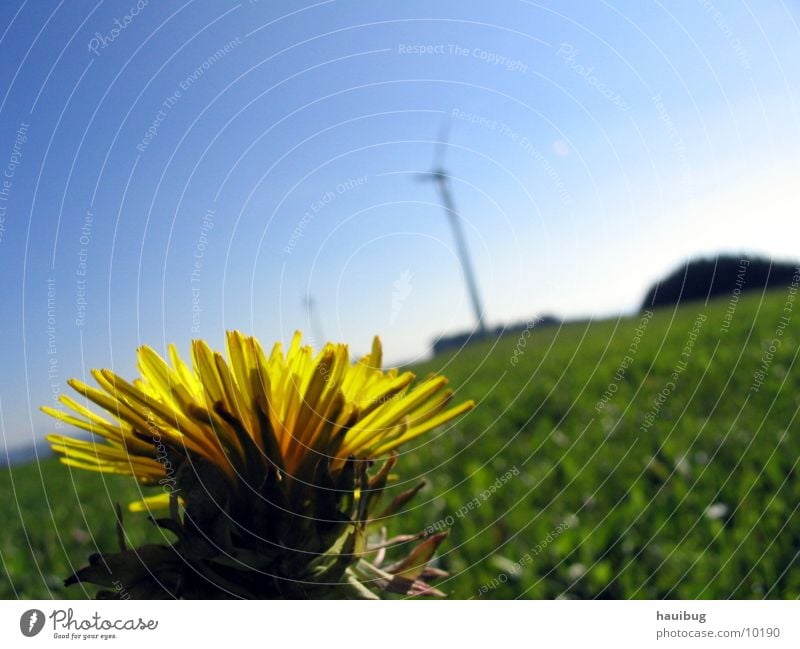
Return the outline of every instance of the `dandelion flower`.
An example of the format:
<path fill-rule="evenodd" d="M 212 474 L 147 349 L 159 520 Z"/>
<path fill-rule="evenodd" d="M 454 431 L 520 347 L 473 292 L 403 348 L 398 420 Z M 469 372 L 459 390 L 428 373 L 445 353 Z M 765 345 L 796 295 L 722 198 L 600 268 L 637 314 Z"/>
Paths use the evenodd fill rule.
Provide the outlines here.
<path fill-rule="evenodd" d="M 423 538 L 421 534 L 387 539 L 383 529 L 377 543 L 368 543 L 370 526 L 381 525 L 418 491 L 404 492 L 378 514 L 376 507 L 398 457 L 395 449 L 472 409 L 473 401 L 450 407 L 453 394 L 443 376 L 433 376 L 412 387 L 413 373 L 381 369 L 381 341 L 375 337 L 371 353 L 352 365 L 347 345 L 329 343 L 316 355 L 297 332 L 285 354 L 279 342 L 267 356 L 257 340 L 235 331 L 227 333 L 227 359 L 200 340 L 193 341 L 191 367 L 169 346 L 170 364 L 147 346 L 137 352 L 141 378 L 130 382 L 107 370 L 91 371 L 99 389 L 73 379 L 68 383 L 86 399 L 111 415 L 106 419 L 65 394 L 60 399 L 69 411 L 43 407 L 44 412 L 103 439 L 84 440 L 61 435 L 47 437 L 64 464 L 81 469 L 132 476 L 143 486 L 161 486 L 163 492 L 129 506 L 135 512 L 169 507 L 170 517 L 155 521 L 179 537 L 173 547 L 153 546 L 95 557 L 67 582 L 86 581 L 108 585 L 122 573 L 128 574 L 127 591 L 139 596 L 234 597 L 280 597 L 369 596 L 377 589 L 415 594 L 439 594 L 426 582 L 441 572 L 426 566 L 444 535 L 425 538 L 402 560 L 382 568 L 387 549 Z M 379 458 L 387 458 L 381 468 L 371 471 Z"/>

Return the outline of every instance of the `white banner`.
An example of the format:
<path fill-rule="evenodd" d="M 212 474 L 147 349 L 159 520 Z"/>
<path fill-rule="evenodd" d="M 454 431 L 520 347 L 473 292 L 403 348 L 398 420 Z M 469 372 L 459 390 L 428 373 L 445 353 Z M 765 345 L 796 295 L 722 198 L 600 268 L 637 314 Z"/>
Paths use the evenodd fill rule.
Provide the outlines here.
<path fill-rule="evenodd" d="M 195 601 L 0 601 L 0 647 L 74 646 L 145 647 L 186 646 L 193 641 L 202 646 L 232 646 L 239 641 L 244 646 L 321 647 L 328 649 L 363 647 L 386 649 L 415 646 L 494 647 L 508 642 L 518 647 L 560 646 L 631 647 L 707 646 L 712 647 L 800 647 L 800 603 L 793 601 L 593 601 L 399 601 L 373 602 Z"/>

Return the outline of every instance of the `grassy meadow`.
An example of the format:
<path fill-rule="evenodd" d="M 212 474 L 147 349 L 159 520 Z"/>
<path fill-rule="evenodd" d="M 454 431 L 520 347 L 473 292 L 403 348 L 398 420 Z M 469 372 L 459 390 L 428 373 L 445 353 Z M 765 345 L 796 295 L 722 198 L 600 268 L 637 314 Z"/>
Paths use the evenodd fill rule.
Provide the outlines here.
<path fill-rule="evenodd" d="M 800 483 L 798 479 L 800 376 L 795 367 L 800 339 L 800 313 L 786 311 L 787 290 L 780 290 L 656 311 L 651 317 L 572 324 L 511 335 L 436 358 L 415 369 L 422 376 L 435 370 L 449 377 L 459 399 L 474 398 L 479 406 L 449 430 L 442 430 L 405 448 L 398 464 L 398 492 L 425 478 L 428 484 L 389 533 L 449 529 L 437 563 L 452 574 L 440 587 L 455 598 L 725 598 L 800 597 Z M 61 580 L 93 551 L 117 549 L 113 503 L 134 500 L 138 488 L 129 479 L 74 472 L 50 459 L 0 472 L 0 598 L 87 597 L 79 586 L 63 589 Z M 125 514 L 125 528 L 133 543 L 159 539 L 160 533 L 139 514 Z"/>

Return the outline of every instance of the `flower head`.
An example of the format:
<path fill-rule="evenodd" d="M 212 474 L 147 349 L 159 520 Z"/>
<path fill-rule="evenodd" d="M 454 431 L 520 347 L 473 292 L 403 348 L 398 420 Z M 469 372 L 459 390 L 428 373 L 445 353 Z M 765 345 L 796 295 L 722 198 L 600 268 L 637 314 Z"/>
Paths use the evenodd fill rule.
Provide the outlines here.
<path fill-rule="evenodd" d="M 137 356 L 141 378 L 129 383 L 109 370 L 92 370 L 99 389 L 73 379 L 68 383 L 88 400 L 110 413 L 110 421 L 65 395 L 60 400 L 71 412 L 45 407 L 44 412 L 102 438 L 102 442 L 51 434 L 48 439 L 65 464 L 87 470 L 132 475 L 144 486 L 164 485 L 166 492 L 131 505 L 133 511 L 170 505 L 172 518 L 163 525 L 178 535 L 184 563 L 196 564 L 196 558 L 186 553 L 199 533 L 208 538 L 206 518 L 213 519 L 214 552 L 237 559 L 247 570 L 268 575 L 273 586 L 265 588 L 262 579 L 243 580 L 241 575 L 229 583 L 248 583 L 244 596 L 284 595 L 274 580 L 311 585 L 329 584 L 337 575 L 363 596 L 366 591 L 358 578 L 369 572 L 371 584 L 405 592 L 427 592 L 422 575 L 433 576 L 426 565 L 443 536 L 428 538 L 408 555 L 416 564 L 399 563 L 383 571 L 376 561 L 363 561 L 368 553 L 366 527 L 395 512 L 412 494 L 402 494 L 375 519 L 375 507 L 396 461 L 395 450 L 402 444 L 448 422 L 473 407 L 472 401 L 450 408 L 451 392 L 444 377 L 434 375 L 412 388 L 413 373 L 381 369 L 381 344 L 375 337 L 371 353 L 352 365 L 346 344 L 327 344 L 317 355 L 296 333 L 286 354 L 278 342 L 268 357 L 257 340 L 234 331 L 227 334 L 227 360 L 201 340 L 192 342 L 192 367 L 182 361 L 173 345 L 169 347 L 170 365 L 149 347 L 141 347 Z M 79 579 L 98 582 L 97 565 L 75 575 Z M 369 472 L 375 459 L 390 458 L 373 476 Z M 229 527 L 220 537 L 220 511 Z M 386 539 L 374 550 L 382 560 Z M 312 586 L 302 594 L 320 595 Z M 233 569 L 223 562 L 214 569 Z M 402 543 L 416 537 L 398 537 Z"/>

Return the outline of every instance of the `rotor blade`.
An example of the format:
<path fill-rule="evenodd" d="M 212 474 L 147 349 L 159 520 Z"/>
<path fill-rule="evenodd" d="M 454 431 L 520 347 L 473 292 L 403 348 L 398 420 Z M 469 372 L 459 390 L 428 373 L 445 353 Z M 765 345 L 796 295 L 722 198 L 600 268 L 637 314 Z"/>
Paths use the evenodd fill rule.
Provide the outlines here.
<path fill-rule="evenodd" d="M 433 170 L 439 170 L 443 168 L 446 149 L 449 142 L 450 120 L 447 114 L 445 114 L 440 125 L 439 133 L 434 155 L 433 166 Z"/>

